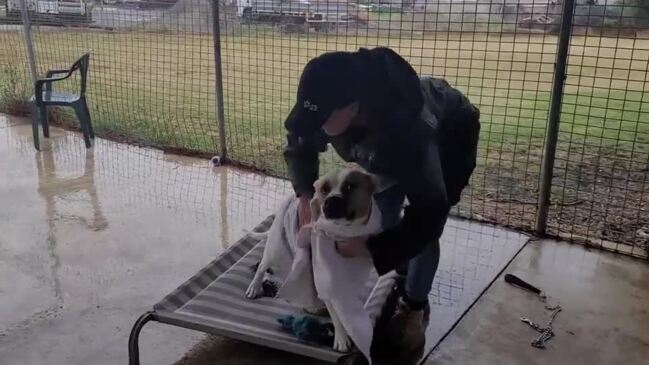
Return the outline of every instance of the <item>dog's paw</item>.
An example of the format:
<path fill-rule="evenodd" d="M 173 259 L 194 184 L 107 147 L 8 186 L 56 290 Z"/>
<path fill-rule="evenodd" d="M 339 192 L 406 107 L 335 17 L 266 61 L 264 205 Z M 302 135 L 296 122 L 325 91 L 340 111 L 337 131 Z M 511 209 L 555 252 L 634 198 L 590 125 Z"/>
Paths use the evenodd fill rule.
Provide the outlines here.
<path fill-rule="evenodd" d="M 325 317 L 329 316 L 328 310 L 327 310 L 326 306 L 322 306 L 324 307 L 304 307 L 303 310 L 306 313 L 314 316 L 318 316 Z"/>
<path fill-rule="evenodd" d="M 262 292 L 264 297 L 267 297 L 272 298 L 276 297 L 279 290 L 279 285 L 275 282 L 271 280 L 267 279 L 264 279 L 262 285 Z"/>
<path fill-rule="evenodd" d="M 253 282 L 249 286 L 246 291 L 246 297 L 250 299 L 255 299 L 261 297 L 263 294 L 263 285 L 257 285 L 257 284 Z"/>
<path fill-rule="evenodd" d="M 333 346 L 334 350 L 342 353 L 346 353 L 352 350 L 352 342 L 350 337 L 346 334 L 343 335 L 335 334 L 334 338 L 334 342 Z"/>

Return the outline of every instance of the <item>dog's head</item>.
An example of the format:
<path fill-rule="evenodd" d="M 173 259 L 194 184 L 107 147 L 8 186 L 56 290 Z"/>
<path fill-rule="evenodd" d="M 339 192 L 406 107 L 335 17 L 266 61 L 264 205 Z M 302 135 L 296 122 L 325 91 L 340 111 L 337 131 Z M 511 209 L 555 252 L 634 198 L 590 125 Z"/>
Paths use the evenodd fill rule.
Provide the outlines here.
<path fill-rule="evenodd" d="M 371 211 L 372 197 L 375 191 L 376 185 L 372 176 L 358 168 L 345 168 L 345 169 L 333 171 L 317 180 L 314 185 L 315 189 L 314 197 L 311 202 L 311 207 L 314 219 L 316 219 L 321 215 L 328 220 L 344 224 L 349 225 L 361 222 L 366 222 Z"/>

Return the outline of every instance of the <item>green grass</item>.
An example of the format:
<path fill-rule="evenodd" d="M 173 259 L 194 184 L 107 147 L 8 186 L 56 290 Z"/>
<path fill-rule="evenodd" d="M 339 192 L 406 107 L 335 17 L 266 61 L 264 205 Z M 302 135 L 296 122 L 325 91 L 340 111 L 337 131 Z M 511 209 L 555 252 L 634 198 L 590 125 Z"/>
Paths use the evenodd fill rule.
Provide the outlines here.
<path fill-rule="evenodd" d="M 12 42 L 6 41 L 0 35 L 0 49 L 7 53 L 5 57 L 0 57 L 0 112 L 11 114 L 24 114 L 27 108 L 25 102 L 29 96 L 28 88 L 29 84 L 24 69 L 24 62 L 19 57 L 20 45 L 12 40 Z"/>
<path fill-rule="evenodd" d="M 438 33 L 421 38 L 390 38 L 373 36 L 281 35 L 268 30 L 256 34 L 248 27 L 245 34 L 222 36 L 222 49 L 228 148 L 235 159 L 267 169 L 281 171 L 283 164 L 280 155 L 285 133 L 281 126 L 294 98 L 294 90 L 302 67 L 310 58 L 326 50 L 341 49 L 353 50 L 360 46 L 388 45 L 396 49 L 410 60 L 420 73 L 443 76 L 463 91 L 481 108 L 483 125 L 482 145 L 490 151 L 517 152 L 522 145 L 539 146 L 545 134 L 556 38 L 552 36 Z M 139 32 L 91 32 L 67 31 L 35 32 L 35 44 L 41 72 L 49 68 L 65 66 L 79 54 L 88 49 L 92 51 L 89 97 L 98 133 L 122 136 L 153 145 L 174 146 L 215 153 L 218 149 L 212 43 L 211 37 L 203 35 Z M 579 137 L 592 144 L 635 145 L 646 142 L 648 130 L 645 83 L 633 81 L 644 79 L 649 49 L 649 40 L 634 41 L 587 37 L 573 39 L 562 124 L 562 138 Z M 17 33 L 3 33 L 0 38 L 2 49 L 11 47 L 14 51 L 0 55 L 0 65 L 15 64 L 20 51 L 20 39 Z M 63 88 L 75 89 L 72 81 Z"/>
<path fill-rule="evenodd" d="M 312 57 L 326 50 L 339 49 L 355 49 L 359 46 L 388 45 L 404 54 L 422 74 L 442 75 L 462 90 L 481 108 L 483 124 L 482 144 L 491 149 L 511 150 L 521 144 L 536 145 L 542 143 L 545 132 L 556 38 L 548 36 L 436 33 L 423 38 L 392 38 L 365 36 L 281 35 L 267 31 L 256 34 L 222 36 L 223 65 L 228 147 L 235 159 L 275 170 L 281 169 L 280 152 L 284 137 L 282 122 L 290 107 L 301 68 Z M 153 145 L 168 145 L 209 152 L 218 150 L 212 43 L 212 38 L 204 35 L 134 32 L 123 33 L 66 31 L 50 32 L 35 32 L 35 44 L 41 72 L 48 68 L 64 66 L 86 49 L 92 50 L 90 85 L 89 93 L 97 131 L 130 137 Z M 649 50 L 649 41 L 636 40 L 633 44 L 623 40 L 574 38 L 561 127 L 563 139 L 567 132 L 596 144 L 603 139 L 607 144 L 622 145 L 645 143 L 648 134 L 646 83 L 634 81 L 644 79 Z M 17 33 L 5 33 L 0 36 L 1 48 L 13 47 L 14 51 L 0 54 L 0 65 L 14 64 L 20 39 Z M 74 89 L 73 82 L 64 87 Z"/>

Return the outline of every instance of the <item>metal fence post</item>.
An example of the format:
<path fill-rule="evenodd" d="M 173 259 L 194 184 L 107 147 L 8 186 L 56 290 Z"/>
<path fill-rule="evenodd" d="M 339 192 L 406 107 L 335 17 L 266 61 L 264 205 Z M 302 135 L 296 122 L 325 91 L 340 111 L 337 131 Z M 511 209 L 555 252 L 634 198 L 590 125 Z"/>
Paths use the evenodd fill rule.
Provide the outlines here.
<path fill-rule="evenodd" d="M 550 200 L 553 173 L 561 113 L 563 91 L 566 76 L 567 60 L 571 34 L 575 0 L 564 0 L 562 8 L 561 21 L 555 67 L 553 78 L 553 83 L 547 129 L 542 160 L 538 204 L 535 226 L 536 233 L 542 235 L 546 232 Z"/>
<path fill-rule="evenodd" d="M 214 53 L 215 71 L 215 83 L 216 105 L 217 119 L 219 131 L 220 151 L 221 163 L 227 162 L 228 158 L 226 140 L 224 106 L 223 88 L 222 69 L 221 48 L 219 12 L 219 0 L 212 0 L 212 32 Z"/>
<path fill-rule="evenodd" d="M 23 39 L 25 44 L 32 82 L 32 85 L 34 85 L 37 79 L 36 62 L 32 39 L 31 26 L 29 18 L 28 11 L 27 0 L 20 0 L 21 12 L 21 16 L 23 24 Z"/>

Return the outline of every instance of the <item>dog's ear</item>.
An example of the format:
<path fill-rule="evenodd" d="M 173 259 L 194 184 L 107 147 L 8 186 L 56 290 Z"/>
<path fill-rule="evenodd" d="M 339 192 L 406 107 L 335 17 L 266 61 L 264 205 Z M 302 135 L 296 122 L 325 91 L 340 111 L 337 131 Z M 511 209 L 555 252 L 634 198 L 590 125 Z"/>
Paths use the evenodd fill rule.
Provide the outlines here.
<path fill-rule="evenodd" d="M 368 187 L 369 187 L 372 194 L 376 193 L 379 186 L 379 179 L 377 175 L 366 172 L 363 173 L 366 177 L 368 181 Z"/>

